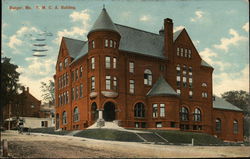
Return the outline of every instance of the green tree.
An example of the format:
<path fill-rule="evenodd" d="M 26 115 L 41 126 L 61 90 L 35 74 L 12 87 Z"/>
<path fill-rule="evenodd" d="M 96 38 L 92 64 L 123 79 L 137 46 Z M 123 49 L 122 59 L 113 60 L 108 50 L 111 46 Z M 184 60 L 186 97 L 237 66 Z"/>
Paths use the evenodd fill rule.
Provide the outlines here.
<path fill-rule="evenodd" d="M 229 91 L 222 94 L 221 94 L 224 99 L 234 105 L 242 109 L 243 110 L 245 115 L 250 115 L 250 97 L 249 92 L 248 92 L 241 90 L 239 91 Z"/>
<path fill-rule="evenodd" d="M 3 57 L 1 60 L 1 91 L 0 95 L 1 103 L 1 112 L 3 112 L 3 108 L 9 104 L 11 104 L 15 103 L 16 99 L 16 98 L 18 95 L 18 89 L 20 86 L 18 83 L 19 79 L 19 75 L 21 75 L 15 70 L 19 67 L 17 65 L 10 63 L 11 59 L 6 57 Z M 3 122 L 3 115 L 1 115 L 1 122 Z"/>
<path fill-rule="evenodd" d="M 43 100 L 52 104 L 54 104 L 55 100 L 55 93 L 54 95 L 55 87 L 54 82 L 51 80 L 50 79 L 48 83 L 42 82 L 41 83 L 42 86 L 41 87 L 43 93 L 42 96 Z"/>

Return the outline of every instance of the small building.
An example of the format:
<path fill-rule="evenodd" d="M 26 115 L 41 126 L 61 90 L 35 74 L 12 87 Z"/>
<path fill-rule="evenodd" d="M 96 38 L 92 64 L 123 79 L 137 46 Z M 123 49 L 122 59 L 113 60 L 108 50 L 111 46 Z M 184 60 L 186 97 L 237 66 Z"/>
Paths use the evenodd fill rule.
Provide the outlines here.
<path fill-rule="evenodd" d="M 120 126 L 130 128 L 149 128 L 199 132 L 215 135 L 224 140 L 243 141 L 243 114 L 241 110 L 217 98 L 213 101 L 213 89 L 212 77 L 214 68 L 204 61 L 199 54 L 185 28 L 174 32 L 172 19 L 166 18 L 163 23 L 164 27 L 157 33 L 153 33 L 123 25 L 113 23 L 105 8 L 104 8 L 88 33 L 86 41 L 63 37 L 61 43 L 57 59 L 56 68 L 56 73 L 54 76 L 55 83 L 56 111 L 56 128 L 61 128 L 66 130 L 85 129 L 96 122 L 107 121 L 114 121 L 118 122 Z"/>

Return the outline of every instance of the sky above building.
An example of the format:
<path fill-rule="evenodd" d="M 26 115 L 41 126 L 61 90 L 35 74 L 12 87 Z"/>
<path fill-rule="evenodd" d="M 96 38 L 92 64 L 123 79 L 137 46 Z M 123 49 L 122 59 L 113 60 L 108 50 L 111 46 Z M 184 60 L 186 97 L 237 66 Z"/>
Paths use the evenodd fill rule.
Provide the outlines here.
<path fill-rule="evenodd" d="M 169 18 L 173 19 L 175 31 L 185 27 L 187 31 L 201 57 L 208 63 L 214 67 L 213 80 L 213 93 L 220 96 L 221 93 L 231 90 L 242 90 L 249 91 L 249 2 L 246 0 L 211 0 L 207 1 L 203 0 L 172 0 L 168 1 L 156 0 L 78 0 L 2 0 L 2 56 L 10 57 L 13 63 L 19 66 L 18 71 L 21 73 L 20 78 L 20 83 L 25 86 L 30 88 L 30 92 L 39 99 L 41 99 L 41 82 L 47 82 L 53 79 L 60 44 L 62 36 L 83 40 L 87 40 L 86 36 L 91 27 L 99 15 L 104 5 L 113 22 L 154 33 L 158 33 L 163 26 L 164 19 Z M 38 43 L 47 45 L 41 48 L 49 51 L 37 52 L 41 47 L 33 45 Z M 34 57 L 32 53 L 43 53 L 48 56 L 43 57 Z M 46 39 L 43 41 L 37 41 L 37 39 Z"/>

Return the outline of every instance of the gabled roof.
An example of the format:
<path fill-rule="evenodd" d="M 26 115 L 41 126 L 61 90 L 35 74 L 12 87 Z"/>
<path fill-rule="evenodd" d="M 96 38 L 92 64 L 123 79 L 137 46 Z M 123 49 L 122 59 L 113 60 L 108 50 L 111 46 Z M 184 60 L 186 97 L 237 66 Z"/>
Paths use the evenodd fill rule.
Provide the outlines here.
<path fill-rule="evenodd" d="M 162 58 L 167 58 L 163 55 L 164 43 L 164 37 L 158 34 L 148 32 L 133 28 L 117 24 L 115 24 L 118 30 L 121 35 L 119 50 L 121 50 L 136 53 Z"/>
<path fill-rule="evenodd" d="M 91 32 L 103 30 L 115 31 L 116 32 L 119 34 L 119 33 L 116 27 L 108 14 L 105 8 L 104 7 L 101 13 L 95 22 L 88 34 L 92 33 Z"/>
<path fill-rule="evenodd" d="M 216 96 L 215 95 L 215 100 L 213 100 L 213 108 L 218 109 L 230 110 L 237 111 L 243 111 L 243 110 L 235 106 L 223 99 Z"/>
<path fill-rule="evenodd" d="M 147 96 L 151 96 L 166 95 L 173 95 L 177 96 L 178 95 L 175 91 L 166 81 L 162 75 L 161 75 L 157 81 L 149 91 L 147 94 Z"/>
<path fill-rule="evenodd" d="M 75 58 L 77 56 L 84 45 L 85 44 L 88 42 L 69 38 L 65 37 L 63 37 L 64 40 L 70 56 L 73 58 Z"/>

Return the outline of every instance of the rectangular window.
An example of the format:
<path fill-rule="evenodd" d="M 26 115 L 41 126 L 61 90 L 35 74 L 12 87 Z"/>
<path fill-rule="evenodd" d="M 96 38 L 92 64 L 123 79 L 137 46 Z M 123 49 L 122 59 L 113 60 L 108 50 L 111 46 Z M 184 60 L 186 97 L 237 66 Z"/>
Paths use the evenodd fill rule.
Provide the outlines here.
<path fill-rule="evenodd" d="M 156 118 L 158 117 L 158 105 L 157 104 L 153 104 L 153 117 Z"/>
<path fill-rule="evenodd" d="M 106 90 L 110 90 L 111 88 L 111 76 L 106 76 Z"/>
<path fill-rule="evenodd" d="M 80 79 L 82 77 L 83 73 L 83 67 L 81 65 L 80 70 Z"/>
<path fill-rule="evenodd" d="M 80 87 L 80 97 L 83 97 L 83 84 L 81 84 Z"/>
<path fill-rule="evenodd" d="M 178 46 L 177 49 L 177 56 L 180 56 L 180 50 Z"/>
<path fill-rule="evenodd" d="M 189 98 L 192 98 L 193 94 L 193 91 L 190 90 L 189 93 Z"/>
<path fill-rule="evenodd" d="M 105 47 L 108 47 L 108 41 L 109 40 L 105 39 Z"/>
<path fill-rule="evenodd" d="M 165 104 L 160 104 L 160 117 L 165 117 Z"/>
<path fill-rule="evenodd" d="M 189 56 L 188 55 L 187 49 L 185 49 L 185 57 Z"/>
<path fill-rule="evenodd" d="M 177 94 L 181 94 L 181 93 L 180 89 L 177 89 Z"/>
<path fill-rule="evenodd" d="M 75 92 L 75 99 L 78 99 L 78 87 L 76 85 Z"/>
<path fill-rule="evenodd" d="M 191 59 L 191 54 L 192 54 L 191 50 L 188 50 L 188 58 Z"/>
<path fill-rule="evenodd" d="M 114 57 L 113 60 L 113 68 L 116 69 L 117 65 L 117 58 Z"/>
<path fill-rule="evenodd" d="M 178 81 L 182 80 L 181 79 L 180 76 L 177 76 L 176 79 Z"/>
<path fill-rule="evenodd" d="M 109 69 L 111 66 L 111 57 L 107 56 L 105 58 L 105 67 Z"/>
<path fill-rule="evenodd" d="M 156 122 L 156 128 L 161 128 L 162 126 L 162 122 Z"/>
<path fill-rule="evenodd" d="M 58 103 L 57 103 L 59 107 L 60 105 L 60 94 L 58 97 Z"/>
<path fill-rule="evenodd" d="M 93 56 L 91 59 L 91 69 L 95 69 L 95 58 Z"/>
<path fill-rule="evenodd" d="M 113 46 L 113 42 L 114 41 L 110 40 L 110 45 L 111 49 Z"/>
<path fill-rule="evenodd" d="M 129 92 L 133 94 L 134 92 L 135 87 L 134 89 L 135 84 L 134 80 L 130 80 L 130 82 L 129 89 L 130 87 Z"/>
<path fill-rule="evenodd" d="M 183 57 L 183 48 L 181 48 L 181 57 Z"/>
<path fill-rule="evenodd" d="M 95 47 L 95 43 L 96 42 L 92 41 L 92 46 L 93 50 Z"/>
<path fill-rule="evenodd" d="M 115 77 L 113 77 L 113 85 L 115 92 L 117 89 L 117 78 Z"/>
<path fill-rule="evenodd" d="M 129 71 L 130 73 L 134 73 L 134 62 L 129 62 Z"/>
<path fill-rule="evenodd" d="M 93 75 L 91 78 L 91 91 L 95 90 L 95 77 Z"/>
<path fill-rule="evenodd" d="M 116 48 L 116 41 L 114 41 L 114 48 Z"/>
<path fill-rule="evenodd" d="M 64 104 L 67 104 L 67 99 L 66 92 L 62 93 L 64 94 Z"/>
<path fill-rule="evenodd" d="M 71 100 L 72 102 L 75 98 L 74 97 L 74 92 L 75 94 L 74 89 L 75 88 L 72 88 L 71 93 Z"/>
<path fill-rule="evenodd" d="M 66 95 L 66 104 L 70 103 L 69 102 L 69 92 L 67 90 Z"/>

